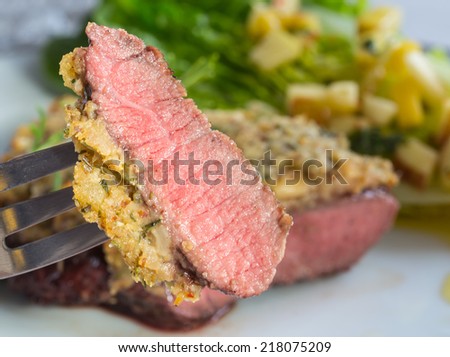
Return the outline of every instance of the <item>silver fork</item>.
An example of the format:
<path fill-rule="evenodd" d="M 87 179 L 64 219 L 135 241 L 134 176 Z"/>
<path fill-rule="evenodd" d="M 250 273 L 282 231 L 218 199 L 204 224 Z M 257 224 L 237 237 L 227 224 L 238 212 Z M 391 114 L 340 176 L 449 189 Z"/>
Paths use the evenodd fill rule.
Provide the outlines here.
<path fill-rule="evenodd" d="M 74 207 L 73 197 L 73 191 L 70 187 L 46 195 L 0 208 L 0 280 L 28 272 L 63 260 L 108 241 L 106 235 L 94 224 L 84 224 L 69 230 L 13 248 L 7 246 L 6 238 L 14 234 L 58 215 Z M 77 159 L 72 141 L 16 158 L 7 162 L 0 164 L 0 193 L 74 165 Z"/>

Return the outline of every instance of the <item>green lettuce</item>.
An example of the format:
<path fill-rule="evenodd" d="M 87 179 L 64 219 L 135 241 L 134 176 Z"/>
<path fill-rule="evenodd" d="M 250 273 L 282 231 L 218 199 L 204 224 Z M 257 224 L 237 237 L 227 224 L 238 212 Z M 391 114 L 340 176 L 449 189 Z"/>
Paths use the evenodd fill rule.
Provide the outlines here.
<path fill-rule="evenodd" d="M 254 44 L 247 33 L 246 24 L 247 18 L 255 0 L 204 1 L 188 0 L 111 0 L 101 2 L 91 15 L 90 20 L 109 27 L 122 28 L 140 37 L 147 43 L 160 49 L 163 53 L 175 75 L 182 80 L 188 91 L 189 96 L 193 98 L 201 108 L 225 108 L 242 107 L 249 101 L 257 99 L 268 103 L 280 110 L 284 110 L 286 88 L 292 82 L 328 82 L 339 79 L 354 77 L 354 18 L 349 17 L 348 13 L 356 13 L 356 8 L 349 2 L 341 2 L 340 7 L 322 2 L 313 9 L 325 23 L 334 23 L 334 29 L 327 31 L 295 61 L 271 71 L 261 71 L 249 60 L 249 52 Z M 58 63 L 62 55 L 77 46 L 86 45 L 85 37 L 82 33 L 75 38 L 55 40 L 47 46 L 44 52 L 44 60 L 47 72 L 54 83 L 62 81 L 58 78 Z M 344 12 L 344 15 L 337 15 L 335 11 Z"/>
<path fill-rule="evenodd" d="M 368 0 L 303 0 L 303 4 L 306 6 L 315 6 L 324 8 L 330 11 L 336 12 L 336 13 L 354 16 L 358 16 L 367 9 L 368 5 Z"/>

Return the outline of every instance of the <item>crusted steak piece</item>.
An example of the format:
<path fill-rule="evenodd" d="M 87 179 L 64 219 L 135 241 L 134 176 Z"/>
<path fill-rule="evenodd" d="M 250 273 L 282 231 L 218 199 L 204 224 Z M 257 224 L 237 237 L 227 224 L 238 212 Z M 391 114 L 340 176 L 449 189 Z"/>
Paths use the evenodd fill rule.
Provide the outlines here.
<path fill-rule="evenodd" d="M 334 182 L 328 186 L 287 186 L 281 180 L 274 187 L 279 196 L 283 198 L 294 218 L 294 224 L 288 236 L 286 254 L 277 269 L 274 284 L 288 284 L 298 280 L 309 279 L 343 270 L 354 264 L 390 225 L 395 216 L 398 204 L 387 190 L 397 181 L 388 161 L 361 157 L 346 150 L 344 142 L 323 132 L 314 124 L 302 118 L 282 118 L 265 108 L 260 106 L 247 110 L 228 112 L 217 111 L 209 113 L 214 125 L 234 138 L 250 157 L 258 158 L 271 147 L 275 159 L 286 158 L 297 158 L 297 163 L 310 158 L 317 158 L 327 148 L 333 148 L 337 157 L 348 157 L 347 172 L 352 172 L 347 185 Z M 134 283 L 120 255 L 108 245 L 70 259 L 66 261 L 10 280 L 10 287 L 40 303 L 70 305 L 100 305 L 134 318 L 146 324 L 160 328 L 179 330 L 189 330 L 219 318 L 229 311 L 236 299 L 228 295 L 206 288 L 201 292 L 200 300 L 196 303 L 183 302 L 175 307 L 163 288 L 145 288 L 140 284 Z M 4 198 L 7 202 L 0 200 L 0 205 L 9 204 L 29 198 L 29 194 L 47 192 L 52 186 L 52 179 L 45 178 Z M 64 216 L 62 220 L 54 219 L 40 231 L 32 230 L 26 238 L 51 234 L 78 224 L 81 218 L 77 211 L 68 216 Z M 21 128 L 12 143 L 27 143 L 28 131 Z M 161 239 L 159 224 L 155 224 L 148 232 L 148 238 L 157 240 Z M 31 147 L 13 146 L 16 151 L 13 156 L 29 151 Z M 91 195 L 95 194 L 98 185 L 94 179 Z M 134 199 L 132 206 L 147 209 Z M 100 130 L 95 130 L 97 140 L 103 136 Z M 137 194 L 131 187 L 127 198 Z M 107 192 L 100 186 L 101 195 Z M 98 172 L 94 165 L 90 170 Z M 61 112 L 58 120 L 63 121 Z M 69 174 L 64 180 L 70 180 Z"/>
<path fill-rule="evenodd" d="M 243 298 L 262 293 L 272 282 L 276 267 L 283 257 L 286 237 L 291 224 L 291 218 L 278 203 L 269 187 L 263 185 L 257 173 L 231 139 L 220 132 L 211 130 L 207 118 L 186 95 L 181 83 L 175 79 L 159 51 L 124 31 L 107 28 L 91 23 L 85 29 L 90 42 L 89 47 L 77 49 L 62 59 L 61 71 L 66 84 L 83 97 L 76 105 L 68 108 L 69 135 L 73 138 L 80 153 L 80 160 L 75 169 L 74 193 L 77 205 L 87 220 L 99 223 L 122 253 L 136 279 L 150 286 L 164 281 L 177 297 L 177 302 L 187 298 L 194 298 L 197 293 L 196 285 L 205 285 Z M 105 165 L 112 160 L 123 162 L 125 149 L 131 158 L 151 167 L 151 172 L 144 181 L 128 180 L 125 186 L 105 187 Z M 205 179 L 205 168 L 215 171 L 213 182 Z M 181 164 L 194 161 L 196 166 Z M 119 163 L 115 170 L 123 168 Z"/>
<path fill-rule="evenodd" d="M 369 191 L 304 210 L 299 209 L 290 211 L 294 219 L 294 224 L 288 236 L 285 255 L 278 267 L 274 282 L 276 284 L 288 284 L 299 280 L 310 279 L 348 269 L 359 260 L 364 253 L 379 240 L 383 233 L 390 229 L 395 219 L 399 206 L 397 201 L 392 195 L 381 189 Z"/>
<path fill-rule="evenodd" d="M 111 279 L 108 266 L 105 261 L 102 249 L 97 248 L 59 263 L 8 280 L 9 286 L 12 290 L 23 294 L 32 300 L 40 304 L 55 304 L 69 306 L 100 306 L 133 318 L 149 326 L 165 329 L 178 330 L 189 330 L 219 319 L 233 307 L 236 298 L 206 288 L 202 291 L 198 303 L 184 302 L 175 307 L 167 298 L 164 292 L 157 289 L 145 288 L 140 283 L 134 283 L 113 295 L 108 283 Z"/>

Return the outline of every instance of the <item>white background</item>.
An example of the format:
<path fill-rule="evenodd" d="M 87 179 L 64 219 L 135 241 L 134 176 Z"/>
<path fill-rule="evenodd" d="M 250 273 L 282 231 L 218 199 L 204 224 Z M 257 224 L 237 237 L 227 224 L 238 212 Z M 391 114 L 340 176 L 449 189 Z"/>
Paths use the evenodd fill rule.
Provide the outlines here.
<path fill-rule="evenodd" d="M 379 5 L 394 4 L 403 9 L 404 15 L 404 33 L 414 39 L 425 43 L 450 46 L 450 0 L 395 0 L 391 1 L 383 0 L 371 0 L 372 5 Z"/>

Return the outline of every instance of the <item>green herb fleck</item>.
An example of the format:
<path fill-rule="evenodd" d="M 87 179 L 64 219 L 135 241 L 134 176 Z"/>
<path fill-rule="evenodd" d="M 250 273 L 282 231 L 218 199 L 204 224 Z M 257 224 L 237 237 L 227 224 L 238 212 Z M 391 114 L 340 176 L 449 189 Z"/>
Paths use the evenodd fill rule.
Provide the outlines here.
<path fill-rule="evenodd" d="M 161 222 L 161 219 L 158 219 L 144 226 L 144 232 L 146 233 L 151 229 Z"/>
<path fill-rule="evenodd" d="M 101 185 L 104 190 L 108 193 L 109 193 L 109 188 L 108 184 L 106 180 L 102 179 L 100 182 Z"/>

